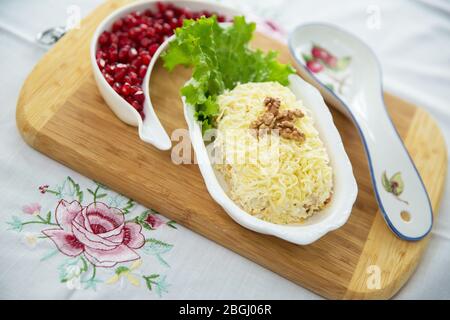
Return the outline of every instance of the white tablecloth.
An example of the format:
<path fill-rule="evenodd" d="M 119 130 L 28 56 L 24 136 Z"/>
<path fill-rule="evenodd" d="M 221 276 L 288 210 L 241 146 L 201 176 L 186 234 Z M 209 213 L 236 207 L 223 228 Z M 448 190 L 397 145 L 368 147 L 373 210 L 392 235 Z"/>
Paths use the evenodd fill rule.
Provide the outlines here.
<path fill-rule="evenodd" d="M 140 250 L 141 263 L 127 263 L 125 268 L 97 268 L 95 276 L 93 267 L 84 268 L 84 259 L 69 257 L 55 250 L 53 242 L 42 237 L 41 230 L 56 227 L 46 225 L 47 211 L 53 224 L 56 205 L 60 199 L 79 199 L 76 183 L 82 192 L 84 206 L 93 199 L 87 188 L 93 191 L 98 187 L 95 183 L 32 149 L 23 142 L 16 128 L 15 119 L 16 101 L 23 81 L 46 50 L 34 42 L 35 34 L 49 27 L 65 24 L 69 5 L 79 6 L 83 17 L 98 4 L 101 0 L 2 0 L 0 4 L 0 95 L 2 102 L 0 120 L 0 298 L 70 298 L 74 299 L 133 298 L 146 299 L 165 298 L 188 299 L 207 298 L 218 299 L 225 298 L 250 299 L 254 298 L 317 299 L 315 294 L 200 236 L 181 226 L 174 230 L 166 219 L 155 214 L 150 216 L 155 230 L 143 230 L 148 243 Z M 450 110 L 448 106 L 450 95 L 450 8 L 447 0 L 397 1 L 324 1 L 228 0 L 229 4 L 273 20 L 289 32 L 296 24 L 311 21 L 323 21 L 336 24 L 360 36 L 374 49 L 382 64 L 386 90 L 423 106 L 437 119 L 447 140 L 450 136 Z M 429 246 L 417 270 L 395 298 L 450 298 L 450 194 L 447 188 L 444 193 L 439 217 L 435 222 Z M 100 187 L 96 195 L 109 204 L 126 208 L 128 200 Z M 145 209 L 135 204 L 127 217 L 139 215 Z M 40 221 L 40 223 L 21 224 L 28 221 Z M 38 211 L 44 222 L 37 215 Z"/>

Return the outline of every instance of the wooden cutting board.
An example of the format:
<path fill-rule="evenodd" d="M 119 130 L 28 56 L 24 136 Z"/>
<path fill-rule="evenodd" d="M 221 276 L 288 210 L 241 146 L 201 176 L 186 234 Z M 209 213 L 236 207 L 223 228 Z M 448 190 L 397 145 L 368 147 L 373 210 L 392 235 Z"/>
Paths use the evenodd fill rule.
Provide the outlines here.
<path fill-rule="evenodd" d="M 17 125 L 25 141 L 35 149 L 91 178 L 96 180 L 148 207 L 154 208 L 169 218 L 306 288 L 328 298 L 388 298 L 394 295 L 410 277 L 426 247 L 429 238 L 416 242 L 403 241 L 394 236 L 383 220 L 374 197 L 362 144 L 354 127 L 342 114 L 333 111 L 334 121 L 341 134 L 358 183 L 359 193 L 350 218 L 344 226 L 308 246 L 298 246 L 273 237 L 252 232 L 235 223 L 210 197 L 196 165 L 176 165 L 171 162 L 170 152 L 161 152 L 139 140 L 136 128 L 127 126 L 114 116 L 101 97 L 94 82 L 89 59 L 89 43 L 94 30 L 101 20 L 128 0 L 107 1 L 81 23 L 81 29 L 72 31 L 56 44 L 36 66 L 24 84 L 17 104 Z M 443 138 L 436 124 L 426 112 L 387 93 L 385 98 L 390 113 L 425 182 L 436 217 L 447 170 L 447 152 Z M 189 76 L 189 71 L 181 69 L 169 74 L 158 64 L 152 84 L 152 100 L 165 128 L 170 132 L 177 128 L 186 128 L 178 89 Z M 292 63 L 287 47 L 257 33 L 253 42 L 254 47 L 280 50 L 280 61 Z"/>

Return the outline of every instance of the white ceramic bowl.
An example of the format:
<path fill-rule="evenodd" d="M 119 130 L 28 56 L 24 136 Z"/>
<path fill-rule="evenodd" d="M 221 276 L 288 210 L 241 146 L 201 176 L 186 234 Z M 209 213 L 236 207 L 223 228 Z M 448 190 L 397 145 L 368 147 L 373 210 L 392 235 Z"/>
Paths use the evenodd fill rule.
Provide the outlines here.
<path fill-rule="evenodd" d="M 188 124 L 192 144 L 195 151 L 199 167 L 207 188 L 213 199 L 238 223 L 247 228 L 260 233 L 272 235 L 296 244 L 305 245 L 312 243 L 327 233 L 340 227 L 347 221 L 357 196 L 357 186 L 349 159 L 345 151 L 338 131 L 335 126 L 330 112 L 318 90 L 296 75 L 291 75 L 289 79 L 292 92 L 310 109 L 321 138 L 329 154 L 333 169 L 334 193 L 331 202 L 325 209 L 309 218 L 302 225 L 280 225 L 264 221 L 253 216 L 241 209 L 225 192 L 227 188 L 222 177 L 212 166 L 202 136 L 202 131 L 194 116 L 194 107 L 185 103 L 185 99 L 183 98 L 185 117 Z"/>
<path fill-rule="evenodd" d="M 109 85 L 97 65 L 95 56 L 97 48 L 98 39 L 102 32 L 106 30 L 110 30 L 114 22 L 119 19 L 134 11 L 142 11 L 147 9 L 156 10 L 156 3 L 159 1 L 151 1 L 142 1 L 125 6 L 115 11 L 101 22 L 94 33 L 91 41 L 90 52 L 90 56 L 93 73 L 98 87 L 101 94 L 107 104 L 119 119 L 132 126 L 138 126 L 139 135 L 142 140 L 151 144 L 161 150 L 167 150 L 171 148 L 171 141 L 168 135 L 162 126 L 152 106 L 150 99 L 150 93 L 148 83 L 153 66 L 159 55 L 155 54 L 150 63 L 152 68 L 148 68 L 146 76 L 143 82 L 143 89 L 145 97 L 144 108 L 144 112 L 146 116 L 143 122 L 138 112 Z M 242 14 L 237 11 L 216 3 L 212 3 L 208 1 L 184 0 L 168 1 L 179 7 L 187 8 L 192 11 L 199 11 L 206 10 L 230 17 Z"/>

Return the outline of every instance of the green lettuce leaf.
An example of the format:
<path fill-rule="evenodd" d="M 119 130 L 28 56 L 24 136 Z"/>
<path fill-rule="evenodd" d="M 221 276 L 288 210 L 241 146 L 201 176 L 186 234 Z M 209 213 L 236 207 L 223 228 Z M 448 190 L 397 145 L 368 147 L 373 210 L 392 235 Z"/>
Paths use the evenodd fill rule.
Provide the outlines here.
<path fill-rule="evenodd" d="M 250 49 L 248 45 L 256 27 L 254 23 L 247 23 L 244 17 L 235 17 L 232 26 L 225 28 L 219 26 L 216 17 L 184 21 L 183 27 L 176 30 L 176 38 L 169 45 L 168 49 L 162 56 L 164 63 L 164 67 L 170 71 L 179 65 L 193 68 L 192 80 L 181 89 L 181 94 L 185 97 L 187 102 L 195 107 L 197 120 L 201 121 L 203 131 L 213 127 L 219 111 L 217 97 L 227 89 L 232 89 L 239 83 L 275 81 L 283 85 L 288 85 L 288 76 L 296 71 L 289 65 L 282 64 L 277 61 L 277 53 L 272 51 L 268 53 Z"/>

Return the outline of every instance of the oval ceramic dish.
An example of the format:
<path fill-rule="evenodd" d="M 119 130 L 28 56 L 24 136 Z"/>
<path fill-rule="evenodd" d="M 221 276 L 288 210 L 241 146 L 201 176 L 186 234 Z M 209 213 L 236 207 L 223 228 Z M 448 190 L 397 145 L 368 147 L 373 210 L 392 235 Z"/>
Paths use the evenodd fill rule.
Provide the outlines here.
<path fill-rule="evenodd" d="M 130 125 L 138 127 L 139 135 L 140 139 L 153 145 L 160 150 L 167 150 L 171 148 L 171 140 L 161 124 L 151 104 L 149 88 L 148 84 L 150 75 L 155 62 L 159 56 L 158 52 L 153 56 L 143 82 L 143 89 L 145 97 L 144 108 L 144 112 L 146 116 L 144 122 L 140 117 L 139 113 L 108 84 L 97 65 L 95 56 L 97 48 L 98 39 L 102 32 L 110 29 L 115 21 L 134 11 L 140 11 L 148 9 L 155 10 L 157 1 L 143 1 L 123 7 L 117 10 L 102 21 L 95 31 L 91 41 L 90 52 L 90 56 L 92 68 L 95 80 L 102 96 L 107 104 L 119 119 Z M 182 0 L 173 2 L 176 6 L 188 9 L 192 11 L 201 11 L 206 10 L 230 17 L 241 14 L 239 12 L 219 4 L 203 1 L 197 1 Z M 163 43 L 158 50 L 165 45 Z"/>
<path fill-rule="evenodd" d="M 333 170 L 334 192 L 330 204 L 324 209 L 306 220 L 304 224 L 294 225 L 281 225 L 268 222 L 255 217 L 241 209 L 227 194 L 227 186 L 220 173 L 213 168 L 205 145 L 203 140 L 202 131 L 194 115 L 194 107 L 187 104 L 183 98 L 185 118 L 188 124 L 189 132 L 193 147 L 195 151 L 199 167 L 207 188 L 213 199 L 238 223 L 247 228 L 260 233 L 272 235 L 296 244 L 305 245 L 312 243 L 327 233 L 340 227 L 347 221 L 357 196 L 357 186 L 349 159 L 345 151 L 338 131 L 335 126 L 330 112 L 318 90 L 296 75 L 291 75 L 289 87 L 298 99 L 302 100 L 303 104 L 311 110 L 315 125 L 329 154 Z"/>

